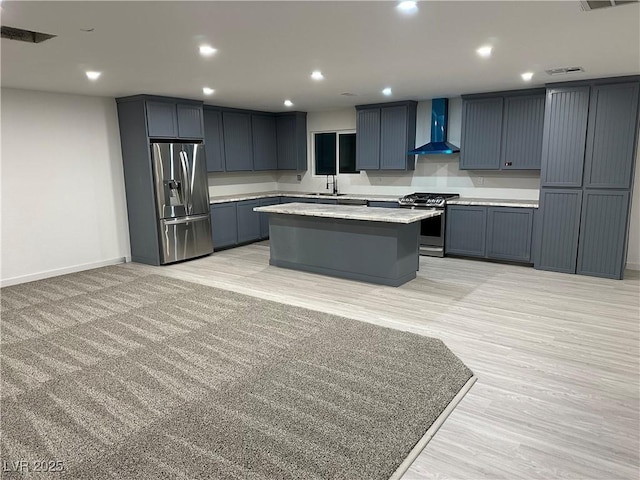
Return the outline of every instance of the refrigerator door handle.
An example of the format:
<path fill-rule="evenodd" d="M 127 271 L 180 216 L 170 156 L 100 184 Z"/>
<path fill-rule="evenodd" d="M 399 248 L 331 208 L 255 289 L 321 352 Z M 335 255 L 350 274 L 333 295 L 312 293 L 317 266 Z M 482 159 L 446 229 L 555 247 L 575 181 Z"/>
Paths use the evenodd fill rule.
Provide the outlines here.
<path fill-rule="evenodd" d="M 188 162 L 185 158 L 186 154 L 184 151 L 180 151 L 179 154 L 181 165 L 182 172 L 183 176 L 183 191 L 184 199 L 186 210 L 187 215 L 191 215 L 193 207 L 192 205 L 191 186 L 189 180 L 189 175 Z"/>
<path fill-rule="evenodd" d="M 187 223 L 194 221 L 201 221 L 204 219 L 209 218 L 209 215 L 195 215 L 177 218 L 178 219 L 164 220 L 161 222 L 165 225 L 175 225 Z"/>

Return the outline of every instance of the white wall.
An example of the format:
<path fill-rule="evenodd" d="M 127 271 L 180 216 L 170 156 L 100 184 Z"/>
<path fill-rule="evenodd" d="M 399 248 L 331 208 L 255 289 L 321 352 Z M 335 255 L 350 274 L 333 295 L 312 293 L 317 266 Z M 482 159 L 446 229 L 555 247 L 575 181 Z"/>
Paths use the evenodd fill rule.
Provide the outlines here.
<path fill-rule="evenodd" d="M 401 172 L 362 172 L 358 175 L 342 174 L 338 176 L 339 191 L 343 193 L 373 193 L 398 196 L 417 191 L 448 193 L 457 193 L 467 197 L 526 199 L 539 199 L 539 172 L 474 172 L 459 170 L 459 154 L 451 155 L 423 155 L 417 157 L 415 171 Z M 355 108 L 348 108 L 343 110 L 309 113 L 307 119 L 308 145 L 312 145 L 311 139 L 314 132 L 341 130 L 355 130 L 356 118 Z M 316 191 L 325 191 L 326 176 L 317 177 L 313 175 L 313 161 L 311 147 L 308 152 L 309 171 L 298 182 L 294 173 L 284 173 L 279 176 L 278 181 L 279 188 L 285 190 Z M 430 141 L 431 100 L 418 103 L 416 130 L 416 145 L 421 145 Z M 460 146 L 462 102 L 461 98 L 454 98 L 449 101 L 449 121 L 448 140 L 456 145 Z"/>
<path fill-rule="evenodd" d="M 123 261 L 130 256 L 124 184 L 115 99 L 40 92 L 2 88 L 1 93 L 1 190 L 0 281 L 3 286 Z"/>
<path fill-rule="evenodd" d="M 635 168 L 635 172 L 634 185 L 632 195 L 632 202 L 631 217 L 627 258 L 627 267 L 636 270 L 640 270 L 640 149 L 638 147 Z"/>

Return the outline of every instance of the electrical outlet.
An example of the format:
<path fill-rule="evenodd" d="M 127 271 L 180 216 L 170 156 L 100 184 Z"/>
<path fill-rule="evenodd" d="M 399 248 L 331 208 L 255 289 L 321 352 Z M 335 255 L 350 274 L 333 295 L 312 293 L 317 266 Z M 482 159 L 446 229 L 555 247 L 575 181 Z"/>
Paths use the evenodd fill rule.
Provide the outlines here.
<path fill-rule="evenodd" d="M 478 177 L 476 177 L 476 184 L 479 185 L 484 185 L 484 177 L 480 176 Z"/>
<path fill-rule="evenodd" d="M 300 174 L 297 175 L 297 180 L 300 181 L 301 181 L 302 177 L 302 175 Z"/>

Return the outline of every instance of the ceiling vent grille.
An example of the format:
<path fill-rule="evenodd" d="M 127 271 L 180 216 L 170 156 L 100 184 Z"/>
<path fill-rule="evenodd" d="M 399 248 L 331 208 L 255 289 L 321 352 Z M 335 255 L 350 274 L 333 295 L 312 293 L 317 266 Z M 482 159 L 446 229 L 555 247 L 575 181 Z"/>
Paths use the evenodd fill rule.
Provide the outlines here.
<path fill-rule="evenodd" d="M 582 11 L 588 11 L 611 7 L 616 6 L 633 3 L 638 3 L 638 0 L 590 0 L 586 1 L 579 1 Z"/>
<path fill-rule="evenodd" d="M 553 76 L 566 74 L 584 72 L 584 69 L 581 67 L 576 67 L 578 66 L 574 67 L 565 67 L 545 70 L 545 72 L 549 75 Z"/>
<path fill-rule="evenodd" d="M 40 43 L 50 39 L 56 37 L 56 35 L 54 35 L 38 32 L 15 28 L 14 27 L 2 26 L 0 30 L 1 30 L 1 38 L 3 38 L 31 43 Z"/>

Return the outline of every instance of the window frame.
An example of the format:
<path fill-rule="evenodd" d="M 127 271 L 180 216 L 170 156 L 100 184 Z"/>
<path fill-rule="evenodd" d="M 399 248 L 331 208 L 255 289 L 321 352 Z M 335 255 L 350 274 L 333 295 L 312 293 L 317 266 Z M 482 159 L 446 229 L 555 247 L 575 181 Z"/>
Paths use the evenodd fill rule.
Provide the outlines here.
<path fill-rule="evenodd" d="M 327 176 L 326 174 L 316 174 L 316 134 L 336 133 L 336 177 L 343 175 L 347 175 L 351 176 L 356 175 L 360 175 L 364 172 L 362 170 L 352 173 L 340 173 L 340 135 L 345 134 L 356 134 L 356 129 L 332 129 L 330 130 L 319 130 L 310 132 L 311 140 L 311 146 L 310 150 L 311 158 L 311 169 L 312 177 L 323 178 Z"/>

